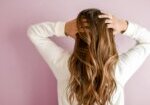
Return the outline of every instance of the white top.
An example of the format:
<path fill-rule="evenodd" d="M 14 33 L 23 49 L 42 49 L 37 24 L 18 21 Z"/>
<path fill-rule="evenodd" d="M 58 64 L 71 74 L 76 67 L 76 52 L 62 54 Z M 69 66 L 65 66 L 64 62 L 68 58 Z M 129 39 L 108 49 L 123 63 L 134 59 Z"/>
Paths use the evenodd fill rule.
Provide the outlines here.
<path fill-rule="evenodd" d="M 59 105 L 69 105 L 65 93 L 65 88 L 67 85 L 69 77 L 69 71 L 67 65 L 67 61 L 69 57 L 71 54 L 71 52 L 65 50 L 52 41 L 49 37 L 55 36 L 60 37 L 66 37 L 64 31 L 65 23 L 67 22 L 62 21 L 52 22 L 48 21 L 36 24 L 30 26 L 27 31 L 27 34 L 29 38 L 36 48 L 44 60 L 48 65 L 51 69 L 55 76 L 57 80 L 57 85 L 58 101 Z M 117 91 L 115 91 L 112 97 L 113 105 L 124 105 L 124 87 L 126 83 L 131 77 L 138 69 L 143 63 L 150 54 L 150 32 L 145 28 L 135 23 L 133 23 L 129 21 L 129 23 L 127 29 L 123 34 L 135 40 L 137 43 L 131 48 L 126 52 L 119 55 L 119 60 L 116 66 L 115 74 L 117 86 Z M 72 104 L 75 105 L 77 104 Z"/>

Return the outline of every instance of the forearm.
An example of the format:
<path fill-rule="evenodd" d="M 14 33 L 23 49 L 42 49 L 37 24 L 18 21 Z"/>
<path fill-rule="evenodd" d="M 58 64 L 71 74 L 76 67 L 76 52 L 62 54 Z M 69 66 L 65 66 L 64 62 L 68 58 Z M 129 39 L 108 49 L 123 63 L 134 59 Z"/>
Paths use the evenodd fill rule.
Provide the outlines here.
<path fill-rule="evenodd" d="M 64 30 L 65 22 L 57 21 L 59 22 L 53 22 L 48 21 L 44 22 L 35 24 L 29 26 L 28 31 L 27 29 L 28 36 L 32 36 L 41 38 L 45 38 L 50 37 L 55 35 L 60 37 L 61 36 L 65 36 Z"/>
<path fill-rule="evenodd" d="M 128 26 L 126 30 L 123 34 L 124 35 L 128 36 L 133 39 L 139 42 L 140 43 L 149 43 L 150 45 L 150 31 L 148 30 L 144 27 L 142 27 L 142 26 L 137 24 L 133 22 L 128 21 Z"/>

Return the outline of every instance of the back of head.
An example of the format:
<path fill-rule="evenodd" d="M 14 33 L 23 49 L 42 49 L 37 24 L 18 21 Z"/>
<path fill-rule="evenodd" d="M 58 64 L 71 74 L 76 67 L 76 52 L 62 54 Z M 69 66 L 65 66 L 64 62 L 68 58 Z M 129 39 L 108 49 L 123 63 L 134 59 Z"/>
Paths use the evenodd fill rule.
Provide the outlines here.
<path fill-rule="evenodd" d="M 69 93 L 68 98 L 71 104 L 72 105 L 72 104 L 74 97 L 78 100 L 78 105 L 94 105 L 94 103 L 97 103 L 97 105 L 104 105 L 108 102 L 109 103 L 111 103 L 111 97 L 116 87 L 116 84 L 114 74 L 114 69 L 116 64 L 118 60 L 118 55 L 114 39 L 113 30 L 107 28 L 107 24 L 105 22 L 106 18 L 100 18 L 97 16 L 103 14 L 101 11 L 95 8 L 90 8 L 88 9 L 83 10 L 78 14 L 77 19 L 77 26 L 78 32 L 76 35 L 75 44 L 73 52 L 69 59 L 68 63 L 69 69 L 71 75 L 69 80 L 68 89 L 70 89 Z"/>

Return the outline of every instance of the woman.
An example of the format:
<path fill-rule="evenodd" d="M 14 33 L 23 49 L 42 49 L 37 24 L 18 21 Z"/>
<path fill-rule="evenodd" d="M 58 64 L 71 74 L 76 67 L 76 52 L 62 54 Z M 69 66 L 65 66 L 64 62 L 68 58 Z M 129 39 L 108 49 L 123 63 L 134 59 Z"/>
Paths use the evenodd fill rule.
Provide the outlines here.
<path fill-rule="evenodd" d="M 143 63 L 150 53 L 150 32 L 145 28 L 135 23 L 122 19 L 120 19 L 110 14 L 102 13 L 99 9 L 93 8 L 82 10 L 75 19 L 65 22 L 60 21 L 54 22 L 49 21 L 32 25 L 28 28 L 28 36 L 46 62 L 52 70 L 57 80 L 58 84 L 58 97 L 59 105 L 124 105 L 124 91 L 123 89 L 126 83 L 130 78 Z M 120 33 L 127 36 L 133 39 L 137 42 L 135 46 L 131 48 L 126 52 L 119 55 L 117 51 L 114 39 L 116 35 Z M 73 52 L 69 52 L 65 50 L 48 38 L 54 36 L 54 35 L 58 37 L 65 37 L 63 36 L 71 37 L 75 39 L 75 44 Z"/>

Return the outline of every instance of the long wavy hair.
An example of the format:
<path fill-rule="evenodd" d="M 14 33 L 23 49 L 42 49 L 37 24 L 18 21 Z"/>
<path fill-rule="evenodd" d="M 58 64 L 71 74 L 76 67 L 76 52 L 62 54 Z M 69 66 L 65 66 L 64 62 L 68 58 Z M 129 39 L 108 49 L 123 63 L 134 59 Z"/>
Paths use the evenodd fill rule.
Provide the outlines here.
<path fill-rule="evenodd" d="M 115 79 L 115 66 L 118 60 L 118 55 L 114 39 L 113 30 L 114 29 L 107 28 L 107 23 L 106 25 L 105 20 L 108 18 L 99 18 L 98 15 L 104 14 L 98 9 L 94 8 L 90 8 L 88 9 L 82 10 L 78 15 L 76 20 L 77 24 L 78 33 L 76 35 L 75 44 L 73 52 L 68 61 L 68 65 L 70 74 L 69 83 L 67 87 L 68 91 L 67 96 L 68 101 L 69 99 L 70 105 L 73 105 L 73 101 L 75 97 L 76 99 L 78 104 L 76 105 L 96 105 L 107 105 L 105 104 L 109 103 L 112 105 L 111 98 L 111 97 L 117 86 Z"/>

